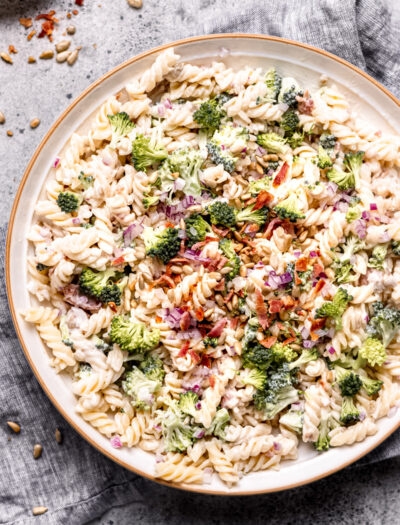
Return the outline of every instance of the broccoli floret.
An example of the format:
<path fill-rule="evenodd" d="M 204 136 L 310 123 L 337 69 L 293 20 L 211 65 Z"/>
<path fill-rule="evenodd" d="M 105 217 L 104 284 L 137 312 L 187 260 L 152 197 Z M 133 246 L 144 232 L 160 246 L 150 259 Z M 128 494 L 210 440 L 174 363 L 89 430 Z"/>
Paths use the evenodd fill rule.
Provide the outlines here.
<path fill-rule="evenodd" d="M 362 382 L 359 375 L 356 374 L 338 366 L 334 367 L 336 377 L 342 396 L 348 396 L 353 397 L 358 393 L 362 386 Z"/>
<path fill-rule="evenodd" d="M 210 347 L 215 348 L 218 344 L 218 337 L 208 337 L 208 336 L 203 339 L 203 344 L 205 348 Z"/>
<path fill-rule="evenodd" d="M 96 271 L 87 267 L 82 270 L 79 279 L 79 286 L 82 293 L 95 297 L 105 304 L 112 302 L 117 305 L 121 305 L 121 294 L 127 282 L 127 277 L 124 278 L 124 273 L 113 268 L 106 269 L 105 271 Z"/>
<path fill-rule="evenodd" d="M 269 161 L 268 164 L 268 170 L 276 171 L 278 169 L 279 165 L 279 161 Z"/>
<path fill-rule="evenodd" d="M 159 171 L 159 175 L 161 180 L 161 186 L 163 191 L 171 191 L 173 188 L 174 177 L 171 177 L 173 173 L 178 173 L 185 183 L 183 190 L 185 194 L 197 197 L 201 195 L 202 188 L 200 182 L 200 170 L 204 162 L 202 151 L 191 148 L 182 148 L 174 151 L 163 164 Z"/>
<path fill-rule="evenodd" d="M 122 388 L 127 395 L 131 398 L 131 404 L 141 410 L 149 410 L 153 404 L 155 399 L 153 394 L 158 391 L 161 386 L 161 381 L 148 378 L 138 367 L 134 367 L 129 371 L 125 373 L 125 378 L 122 382 Z"/>
<path fill-rule="evenodd" d="M 360 413 L 355 405 L 352 397 L 346 396 L 343 399 L 341 408 L 340 419 L 341 422 L 346 425 L 349 425 L 356 422 L 360 420 Z"/>
<path fill-rule="evenodd" d="M 159 196 L 155 196 L 149 195 L 144 194 L 142 201 L 143 205 L 144 205 L 145 209 L 147 209 L 158 204 L 159 202 Z"/>
<path fill-rule="evenodd" d="M 49 268 L 50 267 L 41 263 L 38 263 L 36 266 L 36 270 L 39 272 L 46 272 Z"/>
<path fill-rule="evenodd" d="M 297 357 L 297 353 L 291 349 L 289 345 L 285 345 L 280 342 L 276 342 L 271 348 L 270 350 L 272 354 L 272 358 L 275 363 L 290 362 L 294 361 Z"/>
<path fill-rule="evenodd" d="M 214 140 L 210 140 L 206 145 L 208 152 L 211 159 L 214 164 L 219 165 L 219 164 L 223 165 L 224 170 L 231 174 L 234 171 L 237 159 L 231 154 L 229 150 L 225 150 L 218 144 Z"/>
<path fill-rule="evenodd" d="M 297 82 L 294 78 L 288 77 L 284 77 L 282 80 L 281 89 L 278 98 L 278 102 L 286 104 L 290 107 L 293 108 L 297 107 L 298 103 L 295 97 L 303 95 L 303 92 L 301 91 Z"/>
<path fill-rule="evenodd" d="M 292 193 L 291 195 L 277 205 L 276 205 L 274 209 L 278 216 L 282 219 L 288 219 L 292 222 L 296 222 L 298 220 L 305 218 L 305 215 L 301 213 L 298 199 L 295 193 Z"/>
<path fill-rule="evenodd" d="M 327 134 L 325 133 L 320 136 L 320 141 L 319 143 L 321 147 L 327 150 L 331 150 L 335 148 L 336 142 L 336 137 L 332 134 Z"/>
<path fill-rule="evenodd" d="M 212 228 L 204 219 L 199 213 L 194 213 L 185 219 L 185 228 L 187 239 L 187 243 L 189 248 L 195 244 L 204 240 L 207 235 L 212 233 Z"/>
<path fill-rule="evenodd" d="M 161 226 L 155 229 L 146 226 L 143 233 L 143 238 L 146 250 L 146 254 L 152 257 L 158 257 L 165 265 L 171 259 L 177 255 L 180 249 L 180 244 L 179 231 L 177 228 Z"/>
<path fill-rule="evenodd" d="M 162 360 L 158 357 L 154 357 L 150 355 L 148 355 L 140 362 L 139 367 L 142 372 L 146 375 L 146 377 L 152 380 L 158 381 L 162 383 L 165 375 L 165 373 Z"/>
<path fill-rule="evenodd" d="M 360 379 L 362 383 L 363 388 L 366 390 L 368 396 L 372 396 L 378 393 L 382 387 L 383 383 L 382 381 L 373 379 L 362 375 L 359 375 Z"/>
<path fill-rule="evenodd" d="M 257 410 L 263 411 L 264 415 L 267 420 L 272 419 L 281 411 L 289 405 L 298 401 L 299 399 L 297 389 L 293 387 L 291 374 L 283 370 L 278 370 L 278 371 L 270 375 L 267 382 L 267 388 L 263 390 L 258 390 L 253 397 L 255 406 Z"/>
<path fill-rule="evenodd" d="M 230 419 L 229 413 L 226 408 L 220 408 L 216 413 L 209 428 L 206 430 L 205 435 L 213 435 L 221 439 L 225 439 L 226 433 L 226 427 Z"/>
<path fill-rule="evenodd" d="M 265 82 L 267 86 L 267 92 L 263 100 L 270 103 L 277 103 L 279 93 L 281 89 L 282 83 L 282 77 L 276 72 L 275 68 L 270 68 L 267 72 L 265 76 Z"/>
<path fill-rule="evenodd" d="M 61 210 L 65 213 L 71 213 L 77 210 L 82 202 L 82 198 L 81 196 L 71 192 L 60 192 L 57 198 L 57 204 Z"/>
<path fill-rule="evenodd" d="M 150 138 L 146 137 L 139 133 L 135 139 L 132 144 L 132 161 L 136 169 L 140 170 L 144 170 L 148 167 L 167 158 L 167 152 L 163 146 L 153 145 L 151 142 Z"/>
<path fill-rule="evenodd" d="M 236 223 L 245 222 L 249 222 L 257 224 L 261 226 L 267 221 L 268 215 L 268 211 L 266 207 L 261 208 L 256 210 L 252 209 L 255 208 L 251 205 L 241 210 L 235 212 L 236 214 Z"/>
<path fill-rule="evenodd" d="M 282 415 L 279 420 L 279 423 L 283 425 L 293 432 L 301 434 L 303 426 L 304 414 L 301 410 L 289 410 L 286 414 Z"/>
<path fill-rule="evenodd" d="M 260 178 L 261 179 L 251 181 L 249 186 L 249 190 L 252 195 L 256 195 L 262 191 L 267 191 L 270 189 L 271 185 L 271 177 L 267 176 L 266 177 Z"/>
<path fill-rule="evenodd" d="M 94 179 L 92 175 L 87 176 L 83 173 L 85 172 L 80 172 L 78 179 L 80 180 L 82 187 L 83 185 L 84 190 L 86 190 L 93 185 Z"/>
<path fill-rule="evenodd" d="M 353 235 L 349 235 L 345 240 L 345 242 L 340 244 L 339 247 L 341 253 L 337 255 L 337 259 L 341 262 L 347 262 L 351 260 L 352 256 L 361 250 L 365 249 L 365 243 L 357 237 Z"/>
<path fill-rule="evenodd" d="M 199 400 L 199 396 L 195 392 L 191 391 L 189 391 L 180 394 L 178 406 L 182 413 L 195 417 L 197 410 L 196 406 Z"/>
<path fill-rule="evenodd" d="M 62 315 L 60 319 L 60 322 L 59 327 L 62 339 L 63 344 L 72 348 L 73 346 L 73 342 L 70 338 L 69 330 L 68 326 L 66 322 L 66 316 Z"/>
<path fill-rule="evenodd" d="M 317 164 L 319 168 L 324 169 L 331 167 L 333 163 L 331 157 L 331 152 L 320 145 L 318 148 L 318 157 Z"/>
<path fill-rule="evenodd" d="M 304 132 L 296 131 L 293 134 L 289 135 L 287 140 L 288 140 L 289 145 L 294 149 L 298 147 L 303 143 L 304 139 Z"/>
<path fill-rule="evenodd" d="M 338 262 L 334 262 L 333 266 L 335 273 L 335 282 L 339 284 L 349 283 L 357 279 L 357 277 L 353 271 L 353 265 L 349 262 L 343 263 L 339 261 Z"/>
<path fill-rule="evenodd" d="M 177 402 L 175 401 L 170 404 L 167 410 L 158 411 L 158 419 L 156 420 L 161 426 L 165 449 L 168 452 L 184 452 L 195 440 L 194 435 L 198 427 L 193 427 L 186 423 L 185 422 L 184 414 L 180 410 Z"/>
<path fill-rule="evenodd" d="M 259 325 L 257 318 L 250 318 L 245 327 L 244 334 L 242 341 L 242 343 L 243 351 L 247 351 L 250 347 L 250 343 L 252 343 L 256 338 Z"/>
<path fill-rule="evenodd" d="M 400 256 L 400 241 L 396 241 L 392 240 L 391 242 L 391 246 L 392 254 L 396 256 Z"/>
<path fill-rule="evenodd" d="M 122 349 L 134 353 L 143 353 L 149 351 L 158 346 L 160 337 L 160 331 L 157 329 L 148 330 L 144 323 L 142 323 L 133 321 L 121 315 L 116 315 L 111 322 L 110 334 L 110 338 L 113 343 L 117 343 Z"/>
<path fill-rule="evenodd" d="M 91 375 L 93 371 L 93 370 L 90 364 L 86 363 L 80 363 L 78 373 L 77 371 L 76 375 L 78 378 L 79 379 L 84 379 Z"/>
<path fill-rule="evenodd" d="M 361 218 L 362 214 L 362 212 L 361 208 L 357 203 L 353 206 L 350 205 L 345 217 L 347 222 L 350 223 Z"/>
<path fill-rule="evenodd" d="M 211 223 L 217 225 L 221 225 L 227 227 L 232 227 L 236 225 L 236 216 L 235 209 L 225 202 L 221 202 L 217 201 L 210 205 L 207 210 L 210 216 Z"/>
<path fill-rule="evenodd" d="M 265 347 L 258 343 L 251 346 L 247 343 L 244 344 L 245 350 L 242 356 L 243 360 L 243 366 L 246 368 L 258 368 L 264 370 L 270 367 L 270 366 L 273 361 L 273 354 L 272 350 Z"/>
<path fill-rule="evenodd" d="M 282 128 L 289 137 L 294 134 L 297 130 L 300 121 L 297 113 L 293 109 L 289 109 L 283 114 L 281 124 L 280 124 Z"/>
<path fill-rule="evenodd" d="M 265 388 L 267 377 L 265 370 L 255 369 L 249 369 L 246 374 L 240 376 L 240 380 L 242 384 L 254 386 L 257 390 L 261 390 Z"/>
<path fill-rule="evenodd" d="M 282 153 L 287 151 L 287 143 L 286 139 L 274 132 L 270 132 L 268 133 L 262 133 L 258 134 L 257 139 L 257 143 L 271 153 Z"/>
<path fill-rule="evenodd" d="M 329 417 L 324 417 L 321 421 L 318 428 L 319 432 L 317 440 L 314 444 L 316 450 L 320 452 L 328 450 L 330 445 L 329 430 L 330 432 L 329 423 Z"/>
<path fill-rule="evenodd" d="M 130 119 L 129 115 L 125 112 L 121 112 L 113 115 L 108 115 L 112 130 L 112 139 L 110 145 L 111 148 L 115 148 L 118 140 L 128 134 L 135 126 L 135 125 Z"/>
<path fill-rule="evenodd" d="M 352 299 L 352 298 L 345 289 L 339 288 L 334 296 L 332 301 L 325 302 L 321 307 L 317 309 L 315 314 L 315 318 L 319 318 L 330 317 L 335 321 L 336 329 L 341 331 L 342 325 L 342 317 L 346 309 L 348 304 Z"/>
<path fill-rule="evenodd" d="M 387 356 L 384 344 L 379 340 L 372 337 L 368 337 L 364 342 L 359 351 L 360 357 L 366 359 L 371 366 L 381 366 L 385 361 Z"/>
<path fill-rule="evenodd" d="M 351 152 L 345 154 L 343 164 L 353 176 L 355 183 L 355 185 L 357 188 L 359 179 L 361 167 L 363 161 L 364 155 L 364 151 L 360 151 L 355 153 Z"/>
<path fill-rule="evenodd" d="M 227 102 L 227 98 L 220 98 L 216 97 L 204 102 L 200 105 L 199 109 L 195 111 L 193 115 L 193 119 L 199 124 L 201 129 L 203 129 L 210 134 L 219 129 L 222 119 L 226 116 L 226 112 L 224 108 L 223 109 L 223 104 Z"/>
<path fill-rule="evenodd" d="M 387 243 L 385 244 L 378 245 L 373 248 L 373 249 L 371 257 L 369 259 L 368 263 L 368 267 L 374 268 L 376 269 L 383 270 L 384 268 L 384 263 L 387 253 L 389 244 Z"/>
<path fill-rule="evenodd" d="M 224 126 L 218 131 L 213 134 L 212 141 L 222 148 L 222 150 L 231 149 L 233 153 L 237 152 L 241 152 L 247 145 L 249 138 L 249 133 L 247 129 L 240 126 L 233 126 L 232 123 Z"/>
<path fill-rule="evenodd" d="M 351 189 L 355 187 L 355 180 L 352 172 L 343 172 L 339 167 L 329 169 L 326 173 L 327 178 L 332 182 L 336 183 L 339 189 L 344 190 Z"/>
<path fill-rule="evenodd" d="M 219 247 L 223 253 L 228 259 L 228 261 L 225 266 L 230 266 L 231 270 L 228 274 L 224 275 L 229 279 L 227 280 L 231 280 L 239 274 L 240 270 L 241 261 L 239 257 L 235 252 L 233 245 L 233 241 L 226 238 L 224 238 L 219 241 Z"/>
<path fill-rule="evenodd" d="M 385 306 L 380 302 L 375 302 L 373 305 L 373 315 L 367 326 L 367 332 L 370 337 L 381 340 L 385 348 L 389 345 L 391 341 L 400 328 L 400 310 L 389 306 Z"/>
<path fill-rule="evenodd" d="M 301 354 L 297 359 L 291 361 L 288 365 L 289 370 L 294 370 L 311 361 L 316 360 L 319 356 L 317 349 L 313 348 L 311 349 L 304 349 Z"/>

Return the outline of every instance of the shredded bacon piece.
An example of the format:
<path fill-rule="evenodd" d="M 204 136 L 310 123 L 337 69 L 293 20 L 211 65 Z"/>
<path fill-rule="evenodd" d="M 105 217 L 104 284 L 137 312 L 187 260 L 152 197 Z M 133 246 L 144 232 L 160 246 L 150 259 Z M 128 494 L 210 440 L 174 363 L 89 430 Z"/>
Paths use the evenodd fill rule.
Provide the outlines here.
<path fill-rule="evenodd" d="M 269 303 L 269 312 L 272 313 L 278 313 L 282 310 L 283 306 L 283 304 L 282 300 L 270 300 Z"/>
<path fill-rule="evenodd" d="M 208 337 L 212 337 L 212 338 L 216 337 L 220 337 L 225 326 L 228 320 L 226 318 L 222 318 L 224 319 L 219 320 L 209 332 L 207 335 Z"/>
<path fill-rule="evenodd" d="M 254 204 L 253 210 L 257 210 L 260 209 L 266 205 L 273 201 L 274 197 L 272 194 L 267 191 L 263 190 L 258 194 L 255 205 Z"/>
<path fill-rule="evenodd" d="M 320 319 L 313 319 L 312 322 L 310 330 L 310 334 L 312 342 L 313 341 L 317 341 L 315 340 L 319 339 L 319 335 L 314 332 L 324 327 L 326 320 L 326 318 L 322 318 Z"/>
<path fill-rule="evenodd" d="M 79 6 L 83 6 L 83 4 L 84 0 L 75 0 L 75 4 Z"/>
<path fill-rule="evenodd" d="M 162 322 L 162 318 L 160 316 L 156 316 L 155 321 L 157 322 L 155 323 L 160 323 Z"/>
<path fill-rule="evenodd" d="M 282 219 L 278 218 L 274 218 L 268 225 L 263 235 L 263 237 L 269 240 L 271 237 L 274 229 L 280 225 L 284 222 Z"/>
<path fill-rule="evenodd" d="M 300 285 L 302 282 L 298 275 L 296 269 L 294 273 L 295 279 L 295 285 Z"/>
<path fill-rule="evenodd" d="M 211 361 L 208 355 L 203 355 L 202 358 L 201 364 L 206 367 L 209 368 L 211 368 Z"/>
<path fill-rule="evenodd" d="M 259 322 L 262 328 L 265 330 L 269 325 L 268 311 L 263 296 L 261 292 L 257 287 L 256 289 L 256 311 Z"/>
<path fill-rule="evenodd" d="M 290 296 L 288 295 L 286 295 L 281 297 L 281 300 L 285 309 L 290 309 L 294 307 L 297 303 L 297 301 Z"/>
<path fill-rule="evenodd" d="M 235 317 L 230 320 L 230 326 L 233 330 L 237 330 L 236 329 L 239 323 L 239 317 Z"/>
<path fill-rule="evenodd" d="M 275 336 L 271 336 L 267 338 L 260 341 L 260 344 L 266 348 L 270 349 L 277 340 L 277 337 Z"/>
<path fill-rule="evenodd" d="M 306 257 L 302 257 L 298 259 L 295 264 L 295 269 L 296 271 L 300 271 L 302 272 L 307 270 L 308 262 L 308 258 Z"/>
<path fill-rule="evenodd" d="M 313 277 L 317 277 L 322 273 L 324 272 L 324 268 L 322 264 L 318 262 L 315 262 L 313 266 Z"/>
<path fill-rule="evenodd" d="M 314 107 L 314 102 L 311 98 L 308 90 L 306 90 L 303 96 L 297 96 L 296 99 L 298 103 L 298 107 L 299 113 L 304 114 L 311 115 Z"/>
<path fill-rule="evenodd" d="M 313 294 L 316 295 L 320 292 L 325 285 L 326 284 L 324 280 L 322 279 L 320 279 L 316 284 L 315 288 L 314 286 Z"/>
<path fill-rule="evenodd" d="M 204 317 L 204 311 L 200 306 L 195 312 L 196 319 L 200 322 L 203 321 Z"/>
<path fill-rule="evenodd" d="M 33 22 L 32 23 L 32 18 L 20 18 L 19 21 L 22 26 L 26 28 L 27 28 L 31 27 Z"/>
<path fill-rule="evenodd" d="M 182 331 L 183 331 L 187 330 L 190 326 L 191 321 L 191 317 L 189 313 L 190 312 L 184 312 L 181 317 L 180 322 L 180 327 Z"/>
<path fill-rule="evenodd" d="M 230 230 L 229 228 L 227 229 L 221 229 L 216 227 L 218 226 L 212 225 L 212 229 L 215 234 L 221 237 L 225 237 L 229 234 Z"/>
<path fill-rule="evenodd" d="M 292 337 L 288 338 L 281 343 L 284 345 L 286 345 L 296 341 L 296 338 L 295 337 Z"/>
<path fill-rule="evenodd" d="M 288 163 L 284 161 L 284 163 L 279 171 L 275 177 L 272 184 L 274 188 L 279 186 L 285 181 L 289 167 Z"/>
<path fill-rule="evenodd" d="M 212 389 L 213 388 L 214 388 L 216 383 L 216 379 L 214 374 L 211 374 L 209 377 L 209 383 Z"/>
<path fill-rule="evenodd" d="M 216 241 L 217 243 L 219 240 L 218 238 L 210 237 L 206 237 L 204 241 L 201 241 L 195 244 L 190 248 L 195 251 L 201 248 L 207 244 L 207 243 Z"/>
<path fill-rule="evenodd" d="M 183 345 L 178 354 L 179 357 L 185 357 L 188 352 L 190 343 L 189 341 L 185 341 L 184 345 Z"/>
<path fill-rule="evenodd" d="M 166 223 L 165 221 L 165 227 L 168 228 L 174 228 L 174 224 L 170 223 L 172 222 L 167 221 Z"/>
<path fill-rule="evenodd" d="M 215 291 L 223 291 L 225 288 L 225 278 L 223 278 L 214 288 Z"/>
<path fill-rule="evenodd" d="M 224 300 L 225 304 L 229 302 L 233 296 L 234 294 L 234 290 L 232 289 L 225 298 Z"/>
<path fill-rule="evenodd" d="M 196 354 L 192 348 L 191 350 L 190 348 L 189 353 L 194 363 L 198 363 L 201 359 L 201 358 L 197 353 Z"/>
<path fill-rule="evenodd" d="M 124 256 L 121 256 L 113 260 L 111 264 L 114 266 L 117 266 L 123 264 L 125 261 Z"/>
<path fill-rule="evenodd" d="M 30 41 L 36 33 L 36 31 L 34 30 L 30 32 L 27 37 L 27 40 Z"/>
<path fill-rule="evenodd" d="M 10 54 L 17 54 L 18 52 L 13 45 L 9 45 L 8 50 Z"/>

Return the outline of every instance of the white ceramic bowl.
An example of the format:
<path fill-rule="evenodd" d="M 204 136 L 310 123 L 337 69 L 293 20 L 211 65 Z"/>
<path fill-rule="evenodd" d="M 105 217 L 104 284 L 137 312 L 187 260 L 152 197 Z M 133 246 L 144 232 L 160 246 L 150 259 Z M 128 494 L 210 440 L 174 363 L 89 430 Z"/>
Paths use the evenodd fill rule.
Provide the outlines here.
<path fill-rule="evenodd" d="M 266 68 L 274 63 L 281 72 L 295 77 L 307 87 L 317 87 L 320 75 L 325 74 L 339 86 L 353 103 L 354 109 L 379 128 L 400 132 L 400 102 L 376 81 L 350 64 L 330 54 L 303 44 L 277 38 L 257 35 L 226 34 L 191 38 L 157 48 L 131 59 L 114 69 L 85 90 L 58 119 L 44 138 L 29 164 L 16 196 L 9 224 L 6 261 L 7 288 L 11 311 L 19 338 L 31 367 L 46 393 L 60 412 L 81 435 L 105 455 L 127 468 L 153 480 L 154 456 L 139 449 L 113 449 L 108 440 L 81 418 L 74 410 L 76 401 L 69 387 L 70 379 L 58 374 L 50 367 L 47 352 L 34 326 L 25 322 L 18 313 L 29 307 L 30 299 L 27 290 L 27 278 L 26 259 L 28 247 L 26 236 L 31 222 L 33 210 L 55 157 L 60 154 L 68 139 L 74 131 L 85 128 L 85 124 L 106 98 L 115 93 L 133 76 L 149 67 L 159 52 L 173 45 L 183 61 L 206 63 L 216 59 L 222 59 L 236 68 L 249 64 Z M 280 490 L 311 482 L 328 475 L 355 461 L 378 445 L 400 425 L 400 411 L 392 417 L 380 419 L 378 433 L 355 445 L 332 449 L 325 453 L 318 454 L 308 446 L 301 446 L 298 460 L 283 463 L 280 471 L 266 471 L 247 475 L 234 487 L 228 488 L 215 478 L 211 484 L 199 486 L 178 486 L 189 490 L 218 494 L 253 494 Z"/>

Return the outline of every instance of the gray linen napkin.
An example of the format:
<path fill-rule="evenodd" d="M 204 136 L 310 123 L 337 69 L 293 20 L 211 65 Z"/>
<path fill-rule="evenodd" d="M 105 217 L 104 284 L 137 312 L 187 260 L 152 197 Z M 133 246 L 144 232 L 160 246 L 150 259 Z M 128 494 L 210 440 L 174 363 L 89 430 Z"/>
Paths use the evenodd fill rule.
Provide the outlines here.
<path fill-rule="evenodd" d="M 16 336 L 9 313 L 4 284 L 0 289 L 0 413 L 1 417 L 0 436 L 1 443 L 0 464 L 0 523 L 12 523 L 81 524 L 102 514 L 109 508 L 142 500 L 134 485 L 138 477 L 113 463 L 90 446 L 67 424 L 50 403 L 37 382 L 26 361 Z M 385 2 L 378 0 L 273 0 L 263 3 L 258 0 L 227 0 L 207 1 L 193 0 L 193 10 L 199 15 L 187 18 L 178 37 L 204 33 L 235 32 L 261 33 L 281 36 L 315 45 L 339 55 L 365 70 L 398 95 L 400 26 L 395 24 Z M 400 433 L 395 433 L 384 444 L 357 463 L 357 465 L 379 461 L 400 455 Z M 174 19 L 182 18 L 187 2 L 180 0 L 170 6 L 174 11 Z M 16 435 L 3 424 L 8 420 L 18 421 L 23 429 Z M 32 506 L 44 505 L 50 509 L 46 514 L 36 517 L 31 516 Z M 0 231 L 0 261 L 4 268 L 5 226 Z M 42 457 L 35 461 L 32 456 L 33 443 L 41 443 L 43 447 Z M 55 441 L 54 434 L 56 428 L 62 429 L 65 441 L 60 445 Z M 172 28 L 166 28 L 166 34 L 172 33 Z"/>

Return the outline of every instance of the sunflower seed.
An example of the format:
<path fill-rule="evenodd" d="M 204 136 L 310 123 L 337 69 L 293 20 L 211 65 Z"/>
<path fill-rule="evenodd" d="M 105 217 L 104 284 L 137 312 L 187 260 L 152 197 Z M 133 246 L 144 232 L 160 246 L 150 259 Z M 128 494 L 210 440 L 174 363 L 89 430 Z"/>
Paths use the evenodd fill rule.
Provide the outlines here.
<path fill-rule="evenodd" d="M 66 28 L 66 32 L 70 35 L 71 35 L 75 34 L 76 30 L 76 27 L 72 25 L 71 25 Z"/>
<path fill-rule="evenodd" d="M 54 57 L 54 51 L 52 50 L 47 50 L 43 52 L 42 52 L 39 57 L 41 59 L 50 59 Z"/>
<path fill-rule="evenodd" d="M 0 56 L 2 59 L 4 61 L 10 64 L 13 64 L 13 61 L 8 53 L 4 52 L 2 52 L 1 51 Z"/>
<path fill-rule="evenodd" d="M 12 421 L 7 421 L 8 426 L 16 433 L 19 433 L 21 429 L 20 425 Z"/>
<path fill-rule="evenodd" d="M 69 51 L 64 51 L 62 52 L 57 54 L 56 56 L 56 60 L 58 63 L 62 63 L 66 61 L 71 54 L 71 52 Z"/>
<path fill-rule="evenodd" d="M 70 66 L 74 64 L 78 57 L 79 50 L 77 49 L 75 49 L 69 56 L 67 60 L 67 62 Z"/>
<path fill-rule="evenodd" d="M 61 431 L 57 428 L 55 432 L 55 438 L 58 444 L 61 444 L 63 440 L 63 437 Z"/>
<path fill-rule="evenodd" d="M 32 120 L 31 119 L 30 126 L 33 129 L 39 126 L 40 123 L 40 119 L 36 118 Z"/>
<path fill-rule="evenodd" d="M 142 0 L 127 0 L 130 6 L 138 9 L 138 8 L 142 7 Z"/>
<path fill-rule="evenodd" d="M 7 130 L 7 134 L 10 138 L 11 137 L 13 136 L 13 132 L 11 130 Z"/>
<path fill-rule="evenodd" d="M 4 114 L 0 111 L 0 124 L 4 124 L 6 119 L 5 118 Z"/>
<path fill-rule="evenodd" d="M 36 59 L 34 57 L 30 56 L 28 58 L 28 63 L 35 63 L 36 61 Z"/>
<path fill-rule="evenodd" d="M 32 509 L 33 515 L 41 515 L 47 512 L 48 508 L 43 506 L 37 506 L 39 507 L 35 507 Z"/>
<path fill-rule="evenodd" d="M 71 41 L 69 40 L 64 40 L 56 44 L 55 48 L 56 48 L 57 53 L 60 53 L 67 50 L 69 47 L 71 43 Z"/>
<path fill-rule="evenodd" d="M 33 450 L 33 455 L 34 459 L 38 459 L 41 456 L 42 452 L 42 446 L 39 444 L 35 444 Z"/>

